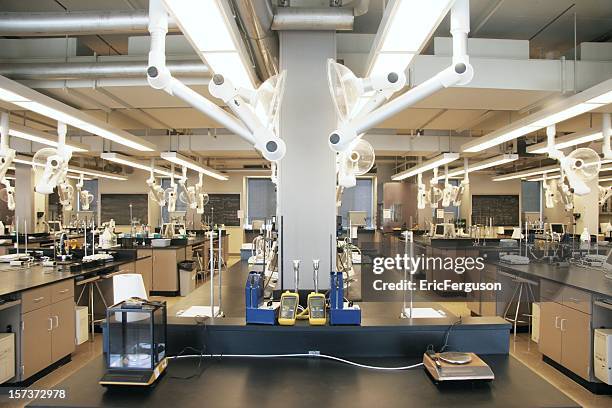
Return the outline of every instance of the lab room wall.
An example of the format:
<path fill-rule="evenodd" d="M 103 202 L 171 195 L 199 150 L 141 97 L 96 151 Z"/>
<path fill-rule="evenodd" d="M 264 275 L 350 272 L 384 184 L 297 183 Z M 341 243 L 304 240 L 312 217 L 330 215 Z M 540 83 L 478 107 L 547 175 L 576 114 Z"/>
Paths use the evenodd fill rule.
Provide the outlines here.
<path fill-rule="evenodd" d="M 465 188 L 460 210 L 460 215 L 470 226 L 471 222 L 472 205 L 471 200 L 472 195 L 519 195 L 519 213 L 522 214 L 521 191 L 521 183 L 520 179 L 502 181 L 496 182 L 492 181 L 492 174 L 488 173 L 470 173 L 469 177 L 470 181 L 469 185 Z"/>
<path fill-rule="evenodd" d="M 203 182 L 204 191 L 208 193 L 236 193 L 241 195 L 241 209 L 244 213 L 246 209 L 246 193 L 245 178 L 249 176 L 261 176 L 268 173 L 254 172 L 233 172 L 227 174 L 229 180 L 225 181 L 218 180 L 205 176 Z M 148 187 L 145 180 L 150 176 L 148 172 L 136 169 L 128 177 L 128 181 L 120 181 L 104 179 L 99 179 L 99 194 L 111 193 L 116 194 L 148 194 Z M 242 225 L 244 220 L 241 220 L 240 226 L 227 226 L 226 228 L 229 235 L 229 254 L 239 254 L 243 241 L 243 229 Z M 160 208 L 153 200 L 149 199 L 148 218 L 149 225 L 156 226 L 160 225 L 161 213 Z M 197 173 L 188 170 L 188 186 L 197 183 L 198 179 Z M 129 226 L 117 226 L 117 230 L 121 232 L 129 230 Z M 101 222 L 105 222 L 109 220 L 101 220 Z"/>

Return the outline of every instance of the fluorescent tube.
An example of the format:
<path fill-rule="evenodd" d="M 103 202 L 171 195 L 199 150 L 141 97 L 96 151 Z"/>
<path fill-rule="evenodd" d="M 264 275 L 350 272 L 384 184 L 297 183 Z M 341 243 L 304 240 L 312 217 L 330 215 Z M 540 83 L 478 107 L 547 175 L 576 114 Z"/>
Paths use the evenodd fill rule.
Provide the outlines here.
<path fill-rule="evenodd" d="M 52 135 L 38 130 L 15 124 L 10 124 L 9 135 L 14 137 L 31 141 L 49 146 L 56 147 L 58 146 L 58 141 L 54 139 Z M 69 140 L 66 140 L 66 145 L 71 148 L 73 152 L 84 152 L 88 151 L 87 146 L 80 143 Z"/>
<path fill-rule="evenodd" d="M 390 0 L 386 6 L 384 14 L 368 60 L 366 76 L 383 72 L 396 71 L 403 72 L 408 66 L 415 55 L 420 53 L 422 49 L 452 6 L 455 0 L 431 0 L 415 2 L 414 0 Z"/>
<path fill-rule="evenodd" d="M 160 156 L 163 159 L 179 165 L 184 166 L 193 170 L 197 172 L 202 173 L 209 176 L 222 181 L 228 180 L 228 177 L 217 171 L 209 167 L 200 164 L 176 152 L 162 152 Z"/>
<path fill-rule="evenodd" d="M 229 78 L 235 85 L 249 89 L 255 89 L 257 81 L 246 49 L 241 38 L 230 8 L 227 1 L 223 0 L 163 0 L 170 15 L 172 15 L 183 33 L 204 62 L 209 66 L 214 73 L 221 74 Z"/>
<path fill-rule="evenodd" d="M 540 110 L 486 135 L 475 139 L 461 146 L 461 152 L 479 152 L 506 142 L 553 124 L 560 122 L 587 112 L 597 108 L 609 102 L 612 98 L 612 79 L 609 79 L 583 91 L 551 105 Z"/>
<path fill-rule="evenodd" d="M 454 161 L 459 158 L 459 153 L 444 153 L 432 159 L 415 166 L 402 172 L 396 174 L 391 177 L 392 180 L 397 181 L 402 180 L 427 171 L 444 165 Z"/>
<path fill-rule="evenodd" d="M 478 162 L 474 163 L 470 163 L 468 169 L 468 173 L 481 170 L 514 161 L 518 159 L 518 154 L 505 154 L 497 156 Z M 448 174 L 449 178 L 458 176 L 462 175 L 466 172 L 463 167 L 451 170 Z M 443 175 L 438 177 L 438 179 L 442 179 L 446 176 Z"/>
<path fill-rule="evenodd" d="M 578 132 L 556 138 L 555 139 L 555 148 L 562 149 L 569 147 L 602 139 L 603 135 L 601 130 L 590 129 L 582 132 Z M 539 143 L 527 147 L 527 153 L 536 154 L 547 153 L 547 141 Z"/>
<path fill-rule="evenodd" d="M 91 133 L 133 149 L 143 151 L 154 151 L 156 146 L 148 142 L 121 129 L 116 128 L 83 112 L 38 92 L 6 77 L 0 75 L 0 99 L 45 116 Z"/>
<path fill-rule="evenodd" d="M 100 157 L 105 160 L 111 161 L 120 164 L 143 170 L 147 171 L 151 171 L 151 166 L 127 156 L 116 153 L 102 153 Z M 166 177 L 170 177 L 172 173 L 171 171 L 158 167 L 153 168 L 154 173 L 156 173 Z M 175 173 L 175 177 L 179 177 L 179 174 Z"/>

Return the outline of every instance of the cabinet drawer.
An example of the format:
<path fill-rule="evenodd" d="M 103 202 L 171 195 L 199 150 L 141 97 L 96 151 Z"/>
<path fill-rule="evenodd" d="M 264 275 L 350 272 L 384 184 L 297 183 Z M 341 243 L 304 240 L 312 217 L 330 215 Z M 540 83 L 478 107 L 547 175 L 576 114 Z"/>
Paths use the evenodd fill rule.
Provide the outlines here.
<path fill-rule="evenodd" d="M 571 287 L 565 286 L 562 291 L 562 304 L 570 308 L 580 311 L 584 313 L 591 314 L 592 297 L 590 293 Z"/>
<path fill-rule="evenodd" d="M 51 303 L 55 303 L 67 299 L 74 299 L 74 283 L 73 279 L 68 279 L 51 285 Z"/>
<path fill-rule="evenodd" d="M 28 290 L 22 293 L 22 314 L 30 311 L 35 310 L 48 305 L 51 303 L 51 289 L 49 285 L 37 288 Z"/>
<path fill-rule="evenodd" d="M 562 298 L 563 286 L 555 282 L 549 281 L 542 278 L 540 286 L 540 297 L 544 299 L 550 300 L 558 303 L 562 303 Z"/>

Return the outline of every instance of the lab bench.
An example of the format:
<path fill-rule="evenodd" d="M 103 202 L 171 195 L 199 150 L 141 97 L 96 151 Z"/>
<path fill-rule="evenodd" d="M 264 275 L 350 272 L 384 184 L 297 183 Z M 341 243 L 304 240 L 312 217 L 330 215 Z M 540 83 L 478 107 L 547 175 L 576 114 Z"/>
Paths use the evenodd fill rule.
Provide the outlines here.
<path fill-rule="evenodd" d="M 69 264 L 50 268 L 37 265 L 29 267 L 12 267 L 7 264 L 0 266 L 0 332 L 14 332 L 15 368 L 15 376 L 7 381 L 12 384 L 28 385 L 56 367 L 68 361 L 75 348 L 76 327 L 75 315 L 76 305 L 75 298 L 82 284 L 95 280 L 102 282 L 117 273 L 133 272 L 136 265 L 147 258 L 127 256 L 105 264 L 70 272 Z"/>
<path fill-rule="evenodd" d="M 612 280 L 605 277 L 604 271 L 600 269 L 579 267 L 575 265 L 564 267 L 543 263 L 531 263 L 527 265 L 513 265 L 494 262 L 486 264 L 484 270 L 467 274 L 471 282 L 488 281 L 502 283 L 502 292 L 473 292 L 468 297 L 468 306 L 473 314 L 484 316 L 502 316 L 514 288 L 511 277 L 518 277 L 532 282 L 536 302 L 539 302 L 539 333 L 538 346 L 546 361 L 555 366 L 586 387 L 595 391 L 603 389 L 611 390 L 595 379 L 593 371 L 593 329 L 598 328 L 612 328 Z M 519 314 L 525 315 L 529 310 L 523 296 Z"/>

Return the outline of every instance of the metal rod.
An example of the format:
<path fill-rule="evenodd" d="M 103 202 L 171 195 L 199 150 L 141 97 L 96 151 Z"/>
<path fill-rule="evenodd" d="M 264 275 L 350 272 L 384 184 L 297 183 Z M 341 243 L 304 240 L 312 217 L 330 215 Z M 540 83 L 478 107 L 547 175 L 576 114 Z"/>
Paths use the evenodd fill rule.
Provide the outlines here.
<path fill-rule="evenodd" d="M 214 317 L 214 269 L 215 271 L 214 264 L 214 252 L 213 233 L 214 231 L 211 226 L 210 232 L 209 259 L 210 281 L 210 297 L 211 313 L 211 317 Z"/>
<path fill-rule="evenodd" d="M 220 226 L 218 229 L 218 281 L 219 289 L 218 287 L 219 295 L 218 293 L 219 303 L 219 310 L 217 316 L 219 317 L 223 317 L 223 313 L 221 308 L 222 306 L 222 265 L 223 261 L 222 254 L 222 240 L 221 235 L 222 231 Z M 265 264 L 264 267 L 265 269 Z"/>

